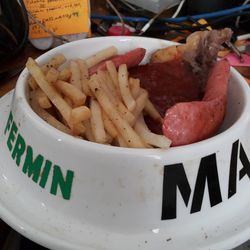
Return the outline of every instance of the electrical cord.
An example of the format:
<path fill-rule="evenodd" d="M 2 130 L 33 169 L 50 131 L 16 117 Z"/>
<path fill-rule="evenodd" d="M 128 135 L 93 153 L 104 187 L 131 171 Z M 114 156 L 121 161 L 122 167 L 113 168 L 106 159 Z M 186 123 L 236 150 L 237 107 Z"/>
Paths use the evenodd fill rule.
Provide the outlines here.
<path fill-rule="evenodd" d="M 250 11 L 247 11 L 243 12 L 235 13 L 225 16 L 223 16 L 213 20 L 210 20 L 209 24 L 212 25 L 220 23 L 226 21 L 226 20 L 234 18 L 240 16 L 246 16 L 250 15 Z"/>
<path fill-rule="evenodd" d="M 152 18 L 142 27 L 140 32 L 139 35 L 141 35 L 146 32 L 155 21 L 162 13 L 163 12 L 161 12 L 157 14 Z"/>
<path fill-rule="evenodd" d="M 157 14 L 146 23 L 142 28 L 139 34 L 140 35 L 144 34 L 150 27 L 155 21 L 162 13 L 164 10 L 161 12 L 160 12 Z M 181 10 L 186 0 L 182 0 L 177 9 L 173 15 L 172 18 L 173 18 L 177 17 Z"/>
<path fill-rule="evenodd" d="M 235 27 L 238 28 L 239 28 L 240 21 L 240 17 L 241 16 L 237 17 L 235 24 Z M 245 0 L 243 4 L 242 3 L 243 6 L 249 3 L 250 1 L 250 0 Z"/>
<path fill-rule="evenodd" d="M 206 19 L 210 19 L 222 16 L 225 16 L 230 15 L 237 12 L 245 10 L 250 9 L 250 4 L 245 4 L 247 5 L 244 5 L 232 8 L 214 12 L 190 16 L 195 20 L 198 20 L 202 18 Z M 171 21 L 176 23 L 180 23 L 188 20 L 189 18 L 189 16 L 181 16 L 183 17 L 169 18 L 159 18 L 158 20 L 165 22 L 167 22 Z M 111 21 L 115 21 L 119 20 L 119 17 L 115 16 L 106 16 L 102 15 L 92 14 L 91 17 L 91 19 L 107 20 Z M 123 19 L 127 22 L 148 22 L 149 20 L 149 18 L 143 17 L 136 17 L 124 16 Z"/>
<path fill-rule="evenodd" d="M 179 5 L 175 12 L 172 16 L 172 18 L 176 18 L 179 14 L 183 6 L 186 1 L 187 0 L 182 0 Z"/>
<path fill-rule="evenodd" d="M 239 16 L 243 16 L 250 15 L 250 11 L 246 11 L 244 12 L 236 13 L 226 16 L 221 17 L 216 19 L 210 20 L 209 24 L 198 24 L 194 26 L 181 23 L 176 23 L 173 21 L 172 20 L 165 23 L 167 25 L 164 27 L 159 27 L 161 28 L 155 27 L 154 26 L 155 31 L 162 31 L 181 30 L 187 30 L 191 32 L 192 32 L 204 29 L 211 25 L 215 25 L 235 17 Z M 192 20 L 190 21 L 196 20 L 191 17 L 189 17 L 188 20 Z"/>
<path fill-rule="evenodd" d="M 213 25 L 219 24 L 219 23 L 239 15 L 243 16 L 246 15 L 250 15 L 250 11 L 248 12 L 242 12 L 239 14 L 232 14 L 232 15 L 219 18 L 212 20 L 210 20 L 209 24 L 198 24 L 194 26 L 191 24 L 177 23 L 171 22 L 173 21 L 166 23 L 161 23 L 165 25 L 159 25 L 159 23 L 155 23 L 155 25 L 153 25 L 147 30 L 148 34 L 154 34 L 173 31 L 173 30 L 177 32 L 184 31 L 188 31 L 193 32 L 203 30 L 207 28 L 208 26 Z M 193 19 L 189 19 L 190 22 L 191 20 L 192 24 L 194 20 Z M 235 36 L 234 39 L 236 38 Z"/>
<path fill-rule="evenodd" d="M 121 35 L 123 35 L 125 31 L 125 24 L 123 18 L 121 14 L 115 6 L 110 0 L 106 0 L 106 1 L 109 5 L 111 8 L 116 14 L 119 18 L 120 21 L 122 25 Z"/>

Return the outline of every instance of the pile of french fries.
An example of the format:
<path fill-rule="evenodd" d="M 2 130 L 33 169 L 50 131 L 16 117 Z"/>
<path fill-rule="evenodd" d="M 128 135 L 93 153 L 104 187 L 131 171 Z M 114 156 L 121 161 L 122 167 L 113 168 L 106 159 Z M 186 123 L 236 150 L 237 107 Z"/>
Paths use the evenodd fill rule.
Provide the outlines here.
<path fill-rule="evenodd" d="M 43 119 L 56 128 L 68 134 L 87 140 L 98 143 L 124 147 L 141 148 L 168 148 L 172 142 L 169 139 L 162 135 L 152 133 L 147 126 L 144 120 L 145 113 L 155 119 L 162 123 L 162 118 L 149 99 L 147 91 L 140 86 L 140 80 L 129 77 L 129 73 L 126 64 L 121 64 L 117 69 L 110 58 L 117 54 L 117 48 L 112 46 L 98 52 L 85 60 L 81 59 L 67 60 L 61 53 L 55 56 L 45 64 L 40 66 L 31 58 L 28 59 L 26 66 L 30 74 L 28 78 L 28 82 L 30 91 L 30 104 L 34 111 Z M 94 75 L 89 75 L 89 69 L 94 66 L 103 61 L 106 63 L 106 70 L 98 70 Z"/>

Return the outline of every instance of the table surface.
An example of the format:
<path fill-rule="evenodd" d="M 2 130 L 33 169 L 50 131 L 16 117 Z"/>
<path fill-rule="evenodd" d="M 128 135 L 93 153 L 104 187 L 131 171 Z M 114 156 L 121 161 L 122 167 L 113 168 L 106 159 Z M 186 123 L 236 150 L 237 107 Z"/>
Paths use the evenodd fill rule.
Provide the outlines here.
<path fill-rule="evenodd" d="M 0 63 L 0 70 L 2 71 L 6 69 L 10 69 L 19 71 L 22 69 L 26 62 L 28 57 L 36 58 L 45 52 L 37 49 L 33 47 L 30 43 L 29 44 L 28 42 L 23 51 L 19 52 L 21 53 L 13 59 L 3 62 L 5 63 Z M 7 93 L 15 87 L 17 79 L 19 74 L 17 74 L 12 77 L 5 80 L 0 80 L 0 97 L 1 97 Z M 8 235 L 11 230 L 11 228 L 7 226 L 4 222 L 0 220 L 0 249 L 2 249 L 2 247 Z M 101 0 L 91 0 L 91 9 L 95 11 L 95 13 L 100 13 L 105 14 L 106 12 L 105 6 L 105 1 Z M 246 246 L 249 247 L 249 244 Z M 246 249 L 248 248 L 243 248 Z"/>

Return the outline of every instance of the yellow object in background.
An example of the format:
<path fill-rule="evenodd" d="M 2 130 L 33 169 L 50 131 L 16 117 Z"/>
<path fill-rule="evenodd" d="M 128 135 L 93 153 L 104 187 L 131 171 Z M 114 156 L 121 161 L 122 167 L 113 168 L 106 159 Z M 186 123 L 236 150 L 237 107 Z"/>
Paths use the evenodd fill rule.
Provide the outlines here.
<path fill-rule="evenodd" d="M 245 76 L 245 79 L 247 82 L 250 87 L 250 78 L 246 78 Z"/>
<path fill-rule="evenodd" d="M 41 23 L 49 30 L 54 33 L 58 36 L 75 34 L 84 33 L 88 33 L 90 28 L 89 21 L 89 0 L 24 0 L 25 5 L 28 12 L 30 13 Z M 51 36 L 36 23 L 31 19 L 29 20 L 30 24 L 29 37 L 30 39 L 46 37 Z"/>
<path fill-rule="evenodd" d="M 200 19 L 196 22 L 202 25 L 204 25 L 208 24 L 206 20 L 204 19 Z M 211 26 L 207 26 L 206 29 L 208 30 L 212 30 L 212 27 Z"/>

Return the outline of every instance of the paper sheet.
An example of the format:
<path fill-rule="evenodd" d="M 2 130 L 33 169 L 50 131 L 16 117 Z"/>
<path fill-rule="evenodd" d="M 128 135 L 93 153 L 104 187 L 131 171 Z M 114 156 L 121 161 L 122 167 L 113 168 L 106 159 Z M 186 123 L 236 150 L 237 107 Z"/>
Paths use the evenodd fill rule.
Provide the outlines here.
<path fill-rule="evenodd" d="M 83 33 L 89 33 L 89 4 L 88 0 L 24 0 L 25 5 L 28 11 L 48 29 L 57 35 L 63 35 Z M 40 28 L 34 21 L 30 19 L 30 24 L 29 39 L 45 37 L 50 35 Z"/>

